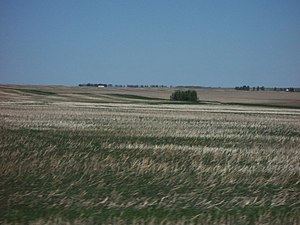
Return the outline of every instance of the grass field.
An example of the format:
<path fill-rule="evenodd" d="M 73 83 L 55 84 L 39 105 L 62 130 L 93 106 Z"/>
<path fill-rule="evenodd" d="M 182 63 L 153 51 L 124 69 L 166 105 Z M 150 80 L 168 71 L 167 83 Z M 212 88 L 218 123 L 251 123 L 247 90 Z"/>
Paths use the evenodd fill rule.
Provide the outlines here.
<path fill-rule="evenodd" d="M 300 124 L 299 93 L 264 93 L 259 97 L 257 93 L 235 92 L 241 94 L 240 101 L 237 94 L 233 100 L 232 90 L 218 90 L 217 94 L 210 90 L 198 90 L 199 98 L 205 100 L 197 104 L 173 104 L 168 99 L 172 89 L 144 89 L 140 90 L 25 86 L 0 86 L 0 223 L 5 224 L 300 224 Z M 270 107 L 237 105 L 245 103 L 271 105 L 277 105 L 282 107 Z M 210 98 L 203 93 L 209 91 L 213 94 Z M 223 103 L 237 103 L 230 105 Z"/>

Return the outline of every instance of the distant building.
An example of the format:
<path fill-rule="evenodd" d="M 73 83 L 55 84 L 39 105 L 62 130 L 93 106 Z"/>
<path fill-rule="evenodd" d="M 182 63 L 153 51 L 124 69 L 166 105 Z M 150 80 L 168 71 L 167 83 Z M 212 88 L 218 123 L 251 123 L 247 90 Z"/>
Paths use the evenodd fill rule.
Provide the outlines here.
<path fill-rule="evenodd" d="M 286 92 L 294 92 L 294 88 L 288 88 L 287 87 Z"/>

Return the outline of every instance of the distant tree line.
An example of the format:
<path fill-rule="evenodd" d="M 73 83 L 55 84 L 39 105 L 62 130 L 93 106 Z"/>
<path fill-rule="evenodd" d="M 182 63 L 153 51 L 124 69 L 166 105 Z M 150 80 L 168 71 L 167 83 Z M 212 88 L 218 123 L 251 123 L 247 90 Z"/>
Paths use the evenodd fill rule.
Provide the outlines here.
<path fill-rule="evenodd" d="M 86 84 L 79 84 L 79 86 L 80 86 L 83 87 L 81 86 L 94 87 L 111 87 L 114 85 L 110 84 L 96 83 L 88 83 Z"/>
<path fill-rule="evenodd" d="M 241 87 L 237 86 L 236 85 L 235 90 L 242 90 L 249 91 L 250 90 L 250 86 L 243 85 L 245 86 L 239 86 Z"/>
<path fill-rule="evenodd" d="M 133 88 L 168 88 L 168 86 L 164 85 L 132 85 L 128 84 L 127 86 L 126 84 L 126 87 Z"/>
<path fill-rule="evenodd" d="M 294 92 L 299 92 L 300 90 L 299 88 L 291 88 L 293 87 L 285 88 L 276 88 L 278 87 L 270 88 L 265 88 L 264 86 L 260 86 L 252 87 L 251 89 L 251 87 L 247 85 L 242 85 L 244 86 L 236 86 L 235 89 L 236 90 L 251 91 L 249 90 L 256 91 L 266 91 L 264 90 L 273 91 L 271 90 L 275 91 L 279 91 Z"/>
<path fill-rule="evenodd" d="M 168 86 L 164 85 L 136 85 L 132 84 L 122 85 L 116 85 L 101 83 L 88 83 L 86 84 L 79 84 L 80 87 L 111 87 L 124 88 L 128 87 L 129 88 L 168 88 Z M 172 86 L 169 87 L 172 88 Z"/>
<path fill-rule="evenodd" d="M 287 88 L 277 88 L 275 86 L 273 90 L 275 91 L 279 91 L 294 92 L 300 92 L 300 89 L 298 88 L 291 88 L 293 87 Z"/>
<path fill-rule="evenodd" d="M 195 90 L 185 90 L 187 91 L 181 90 L 177 90 L 171 94 L 170 98 L 171 100 L 180 101 L 193 101 L 193 102 L 198 100 L 197 93 Z"/>
<path fill-rule="evenodd" d="M 250 86 L 242 85 L 244 86 L 236 86 L 235 89 L 236 90 L 251 91 L 249 90 L 256 91 L 254 90 L 259 91 L 259 90 L 264 91 L 265 89 L 265 87 L 264 86 L 258 87 L 260 86 L 250 88 Z"/>
<path fill-rule="evenodd" d="M 163 85 L 137 85 L 133 84 L 121 85 L 117 85 L 102 83 L 87 83 L 85 84 L 79 84 L 79 86 L 84 87 L 105 87 L 128 88 L 166 88 L 191 89 L 207 88 L 211 88 L 212 87 L 194 86 L 175 86 L 169 85 L 171 86 Z M 291 87 L 285 88 L 276 88 L 278 87 L 270 88 L 266 88 L 263 86 L 250 87 L 249 85 L 245 85 L 241 86 L 237 86 L 236 85 L 235 90 L 252 91 L 262 91 L 266 90 L 271 91 L 277 91 L 296 92 L 300 92 L 300 88 L 295 88 Z"/>
<path fill-rule="evenodd" d="M 98 83 L 83 83 L 78 85 L 78 86 L 83 87 L 108 87 L 125 88 L 161 88 L 175 88 L 182 89 L 186 88 L 193 89 L 205 88 L 206 87 L 198 86 L 185 86 L 161 85 L 155 84 L 145 85 L 129 84 L 125 85 L 121 84 L 117 84 L 113 85 L 114 84 Z"/>

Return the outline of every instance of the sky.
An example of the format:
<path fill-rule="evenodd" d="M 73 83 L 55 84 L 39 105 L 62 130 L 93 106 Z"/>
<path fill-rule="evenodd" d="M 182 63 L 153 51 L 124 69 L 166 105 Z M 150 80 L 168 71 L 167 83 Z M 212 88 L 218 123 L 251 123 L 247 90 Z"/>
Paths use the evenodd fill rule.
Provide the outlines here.
<path fill-rule="evenodd" d="M 300 87 L 300 0 L 294 0 L 137 0 L 42 0 L 0 0 L 0 84 L 75 85 L 82 83 L 134 84 L 192 85 L 219 87 L 231 87 L 243 85 L 274 87 Z"/>

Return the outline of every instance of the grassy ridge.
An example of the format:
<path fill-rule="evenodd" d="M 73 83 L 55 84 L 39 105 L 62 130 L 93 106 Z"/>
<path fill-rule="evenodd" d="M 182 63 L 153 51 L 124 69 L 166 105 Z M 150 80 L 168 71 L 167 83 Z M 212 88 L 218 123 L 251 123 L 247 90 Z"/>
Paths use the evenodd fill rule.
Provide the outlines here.
<path fill-rule="evenodd" d="M 160 98 L 147 97 L 138 95 L 126 94 L 108 94 L 106 95 L 112 96 L 124 98 L 134 99 L 147 100 L 165 100 Z"/>
<path fill-rule="evenodd" d="M 4 88 L 4 89 L 4 90 L 17 91 L 28 94 L 39 95 L 45 95 L 43 96 L 52 95 L 56 95 L 57 93 L 52 91 L 48 91 L 35 89 L 25 89 L 21 88 L 23 89 L 17 88 Z M 3 87 L 1 87 L 2 89 L 3 89 Z"/>

